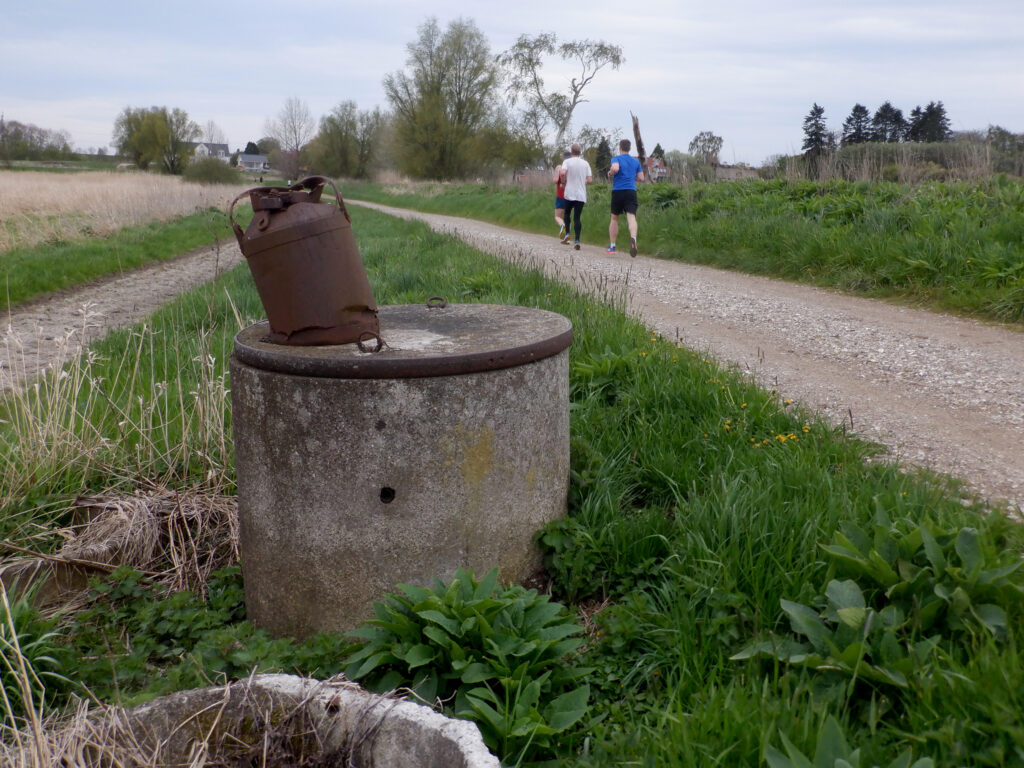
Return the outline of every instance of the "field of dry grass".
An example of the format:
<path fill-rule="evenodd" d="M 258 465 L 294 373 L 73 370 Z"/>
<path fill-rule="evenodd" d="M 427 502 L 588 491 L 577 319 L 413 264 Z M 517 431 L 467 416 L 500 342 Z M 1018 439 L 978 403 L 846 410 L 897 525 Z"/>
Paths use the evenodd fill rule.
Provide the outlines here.
<path fill-rule="evenodd" d="M 123 227 L 136 226 L 153 221 L 165 221 L 212 207 L 225 209 L 232 198 L 252 184 L 241 175 L 238 185 L 205 185 L 186 182 L 177 177 L 138 173 L 91 172 L 79 174 L 0 171 L 0 253 L 16 247 L 29 247 L 42 243 L 105 235 Z"/>

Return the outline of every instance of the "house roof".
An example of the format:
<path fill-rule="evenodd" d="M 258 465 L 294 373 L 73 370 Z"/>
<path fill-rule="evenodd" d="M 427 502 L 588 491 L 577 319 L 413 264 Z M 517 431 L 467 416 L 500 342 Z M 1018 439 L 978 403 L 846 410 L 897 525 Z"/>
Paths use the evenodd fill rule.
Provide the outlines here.
<path fill-rule="evenodd" d="M 266 155 L 256 154 L 249 154 L 241 153 L 238 159 L 239 163 L 265 163 L 268 159 Z"/>
<path fill-rule="evenodd" d="M 229 155 L 229 149 L 228 144 L 224 143 L 200 142 L 189 142 L 190 145 L 194 150 L 201 146 L 205 146 L 209 153 L 215 155 Z"/>

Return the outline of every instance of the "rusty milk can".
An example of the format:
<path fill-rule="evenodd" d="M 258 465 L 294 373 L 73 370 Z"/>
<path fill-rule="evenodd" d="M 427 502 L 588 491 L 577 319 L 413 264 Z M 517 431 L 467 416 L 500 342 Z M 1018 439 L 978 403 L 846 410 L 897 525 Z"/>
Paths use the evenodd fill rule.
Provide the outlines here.
<path fill-rule="evenodd" d="M 345 344 L 379 337 L 377 307 L 356 243 L 349 214 L 334 183 L 325 177 L 311 176 L 289 187 L 257 187 L 242 193 L 233 200 L 229 209 L 229 219 L 250 269 L 269 322 L 271 342 L 292 345 L 316 345 Z M 245 231 L 233 220 L 234 205 L 248 193 L 255 215 Z M 326 183 L 334 188 L 337 206 L 319 200 Z"/>

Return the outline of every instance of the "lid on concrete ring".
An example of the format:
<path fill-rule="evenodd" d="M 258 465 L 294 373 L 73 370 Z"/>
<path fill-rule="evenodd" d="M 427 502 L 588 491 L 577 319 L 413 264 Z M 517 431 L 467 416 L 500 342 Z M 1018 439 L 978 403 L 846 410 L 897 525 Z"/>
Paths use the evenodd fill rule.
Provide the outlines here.
<path fill-rule="evenodd" d="M 269 342 L 269 324 L 264 321 L 242 330 L 235 338 L 233 357 L 238 361 L 258 369 L 295 375 L 331 378 L 410 378 L 464 374 L 509 368 L 551 357 L 568 348 L 572 341 L 572 323 L 564 316 L 550 311 L 518 306 L 477 304 L 450 304 L 443 306 L 411 305 L 384 306 L 379 309 L 380 335 L 384 343 L 382 350 L 374 352 L 377 343 L 372 339 L 362 345 L 289 346 Z"/>

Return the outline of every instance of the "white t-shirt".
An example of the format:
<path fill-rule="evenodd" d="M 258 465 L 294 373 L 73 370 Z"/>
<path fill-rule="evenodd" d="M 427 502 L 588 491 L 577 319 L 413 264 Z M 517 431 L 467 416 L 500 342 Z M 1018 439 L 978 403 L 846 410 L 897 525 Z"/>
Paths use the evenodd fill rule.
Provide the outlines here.
<path fill-rule="evenodd" d="M 573 156 L 563 161 L 563 167 L 566 173 L 565 194 L 564 199 L 572 201 L 580 201 L 585 203 L 587 199 L 586 186 L 587 178 L 593 176 L 588 162 L 577 156 Z"/>

